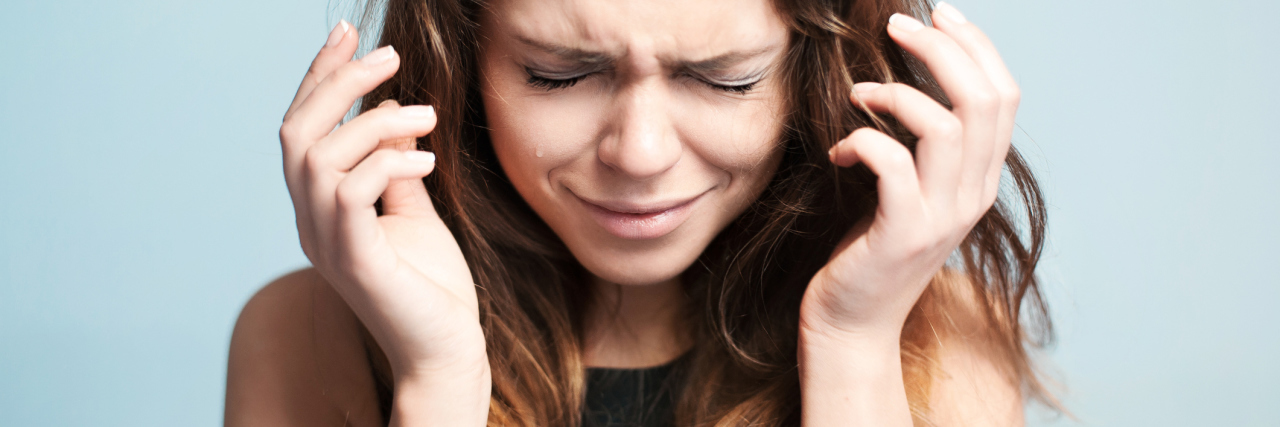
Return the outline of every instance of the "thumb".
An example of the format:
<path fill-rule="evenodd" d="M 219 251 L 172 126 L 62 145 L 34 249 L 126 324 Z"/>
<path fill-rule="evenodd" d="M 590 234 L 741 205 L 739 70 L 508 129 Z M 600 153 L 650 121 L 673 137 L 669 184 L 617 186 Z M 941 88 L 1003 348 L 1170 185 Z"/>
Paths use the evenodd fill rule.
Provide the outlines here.
<path fill-rule="evenodd" d="M 437 215 L 423 182 L 421 178 L 411 178 L 402 180 L 395 180 L 389 183 L 381 197 L 382 201 L 383 213 L 387 215 L 422 216 L 429 216 L 433 217 Z M 399 140 L 383 142 L 382 147 L 393 148 L 404 151 L 411 151 L 416 150 L 416 140 L 412 138 L 405 138 Z M 434 171 L 434 165 L 428 173 Z"/>
<path fill-rule="evenodd" d="M 432 203 L 421 178 L 408 179 L 391 181 L 381 197 L 384 215 L 425 216 L 437 216 Z M 378 148 L 391 148 L 401 151 L 417 150 L 417 142 L 415 138 L 402 138 L 398 139 L 381 141 Z M 387 99 L 380 103 L 377 108 L 396 108 L 401 105 L 393 99 Z M 435 169 L 433 165 L 428 174 Z"/>

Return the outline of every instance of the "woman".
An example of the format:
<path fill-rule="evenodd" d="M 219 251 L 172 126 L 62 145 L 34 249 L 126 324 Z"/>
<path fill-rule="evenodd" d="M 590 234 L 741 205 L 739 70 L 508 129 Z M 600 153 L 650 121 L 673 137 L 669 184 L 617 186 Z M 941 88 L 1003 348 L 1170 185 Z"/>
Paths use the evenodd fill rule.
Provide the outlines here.
<path fill-rule="evenodd" d="M 388 1 L 379 49 L 353 62 L 358 35 L 345 21 L 335 28 L 313 63 L 280 128 L 287 180 L 296 210 L 302 248 L 315 266 L 268 284 L 244 309 L 231 342 L 226 420 L 228 425 L 634 425 L 1020 425 L 1024 399 L 1045 397 L 1025 348 L 1048 334 L 1034 272 L 1043 236 L 1043 207 L 1035 181 L 1010 144 L 1019 91 L 990 42 L 953 7 L 910 0 L 680 2 L 493 0 Z M 1031 225 L 1023 237 L 999 194 L 1002 167 L 1007 169 Z M 603 372 L 650 381 L 639 396 L 623 397 L 597 380 Z M 334 129 L 358 98 L 363 112 Z M 933 28 L 910 16 L 931 16 Z"/>

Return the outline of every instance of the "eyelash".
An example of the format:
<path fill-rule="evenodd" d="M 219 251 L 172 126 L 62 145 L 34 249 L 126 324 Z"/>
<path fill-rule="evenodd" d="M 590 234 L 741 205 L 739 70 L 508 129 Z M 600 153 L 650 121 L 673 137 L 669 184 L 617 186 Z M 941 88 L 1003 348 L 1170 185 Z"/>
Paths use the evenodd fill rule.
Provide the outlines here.
<path fill-rule="evenodd" d="M 594 73 L 585 74 L 580 76 L 564 79 L 553 79 L 537 76 L 527 71 L 528 77 L 527 84 L 532 87 L 548 91 L 567 88 L 575 85 L 582 80 Z M 708 82 L 704 80 L 698 79 L 698 81 L 714 89 L 722 91 L 741 95 L 750 92 L 760 80 L 740 85 L 724 85 Z"/>
<path fill-rule="evenodd" d="M 549 91 L 571 87 L 576 84 L 584 78 L 590 75 L 590 74 L 564 79 L 551 79 L 537 76 L 530 73 L 527 81 L 528 85 L 532 87 Z"/>
<path fill-rule="evenodd" d="M 754 87 L 759 81 L 759 80 L 740 85 L 721 85 L 703 81 L 703 83 L 715 89 L 736 94 L 745 94 L 753 89 Z"/>

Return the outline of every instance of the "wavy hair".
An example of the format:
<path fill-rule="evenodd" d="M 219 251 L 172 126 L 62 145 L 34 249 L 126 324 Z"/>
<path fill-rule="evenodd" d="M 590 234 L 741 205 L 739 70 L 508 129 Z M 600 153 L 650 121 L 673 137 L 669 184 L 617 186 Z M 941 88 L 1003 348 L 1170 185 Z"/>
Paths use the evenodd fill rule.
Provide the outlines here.
<path fill-rule="evenodd" d="M 782 77 L 789 88 L 781 165 L 761 196 L 705 249 L 683 278 L 693 307 L 694 342 L 675 410 L 679 426 L 770 426 L 799 424 L 800 387 L 797 367 L 798 309 L 809 279 L 826 262 L 840 238 L 855 222 L 873 213 L 877 202 L 875 176 L 866 167 L 838 168 L 828 161 L 827 149 L 859 127 L 875 126 L 914 150 L 916 139 L 891 117 L 881 117 L 852 105 L 848 96 L 855 81 L 899 82 L 916 87 L 948 106 L 946 98 L 922 65 L 894 43 L 884 30 L 890 14 L 903 13 L 927 20 L 932 7 L 927 0 L 775 0 L 776 7 L 791 31 Z M 368 0 L 363 21 L 381 27 L 377 45 L 394 45 L 401 56 L 401 71 L 362 99 L 362 112 L 387 99 L 436 106 L 440 118 L 434 132 L 418 140 L 419 148 L 437 153 L 437 171 L 423 179 L 437 210 L 460 244 L 477 284 L 481 322 L 487 343 L 493 383 L 489 420 L 491 426 L 580 426 L 586 372 L 581 357 L 587 274 L 557 237 L 525 203 L 502 172 L 488 138 L 478 82 L 479 16 L 487 6 L 482 0 Z M 903 374 L 914 417 L 927 423 L 929 386 L 937 370 L 937 329 L 964 305 L 980 319 L 1010 380 L 1027 396 L 1058 407 L 1034 366 L 1031 352 L 1050 343 L 1052 330 L 1035 271 L 1045 239 L 1045 206 L 1031 169 L 1014 148 L 1004 164 L 1011 184 L 968 235 L 949 264 L 924 293 L 909 316 L 901 340 Z M 976 296 L 962 303 L 954 289 Z"/>

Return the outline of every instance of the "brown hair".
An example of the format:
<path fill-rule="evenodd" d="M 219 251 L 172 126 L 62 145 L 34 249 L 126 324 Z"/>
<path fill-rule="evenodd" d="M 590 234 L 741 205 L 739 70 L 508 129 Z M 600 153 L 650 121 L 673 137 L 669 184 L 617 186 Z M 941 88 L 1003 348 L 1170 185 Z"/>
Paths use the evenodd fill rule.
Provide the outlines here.
<path fill-rule="evenodd" d="M 847 98 L 854 81 L 901 82 L 921 89 L 946 105 L 946 98 L 923 67 L 888 38 L 884 25 L 896 11 L 926 19 L 931 7 L 926 0 L 776 0 L 777 8 L 792 31 L 782 78 L 791 89 L 779 169 L 760 198 L 718 236 L 682 278 L 693 303 L 695 341 L 676 411 L 681 426 L 799 425 L 799 385 L 796 350 L 800 301 L 810 277 L 824 264 L 840 237 L 859 219 L 873 212 L 877 201 L 875 177 L 866 167 L 837 168 L 828 161 L 827 149 L 859 127 L 877 126 L 914 150 L 915 138 L 892 119 L 856 109 Z M 476 0 L 375 0 L 365 10 L 385 8 L 379 45 L 394 45 L 401 56 L 401 71 L 362 100 L 365 110 L 385 99 L 436 106 L 440 118 L 434 132 L 418 141 L 420 147 L 437 153 L 437 171 L 424 180 L 439 213 L 457 239 L 475 276 L 493 381 L 489 425 L 578 426 L 584 391 L 584 367 L 580 357 L 586 273 L 556 236 L 524 202 L 501 171 L 488 139 L 478 86 L 478 17 L 486 5 Z M 955 264 L 942 271 L 912 310 L 902 335 L 903 374 L 914 415 L 927 421 L 929 388 L 936 366 L 935 324 L 945 323 L 962 303 L 953 290 L 959 285 L 982 321 L 1010 378 L 1028 396 L 1054 404 L 1035 371 L 1028 349 L 1046 345 L 1053 335 L 1034 272 L 1044 241 L 1045 211 L 1041 193 L 1027 165 L 1016 150 L 1011 150 L 1005 164 L 1016 191 L 1002 195 L 961 244 Z M 1027 220 L 1025 234 L 1020 233 L 1013 208 Z"/>

